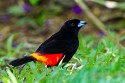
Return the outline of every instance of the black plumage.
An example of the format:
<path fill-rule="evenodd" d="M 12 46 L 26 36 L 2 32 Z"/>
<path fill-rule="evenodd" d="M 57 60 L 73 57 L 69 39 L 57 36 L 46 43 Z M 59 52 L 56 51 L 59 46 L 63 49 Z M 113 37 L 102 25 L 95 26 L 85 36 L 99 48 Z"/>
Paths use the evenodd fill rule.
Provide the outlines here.
<path fill-rule="evenodd" d="M 63 53 L 65 56 L 62 62 L 66 63 L 70 60 L 77 50 L 77 49 L 79 45 L 78 37 L 78 33 L 81 27 L 85 25 L 86 23 L 85 21 L 81 21 L 77 19 L 72 19 L 67 21 L 66 21 L 59 31 L 53 35 L 47 40 L 39 46 L 39 47 L 36 51 L 37 53 L 44 54 L 54 54 Z M 33 61 L 34 60 L 30 55 L 29 59 L 28 57 L 26 57 L 12 61 L 11 63 L 10 61 L 10 65 L 17 66 L 23 64 L 27 62 Z M 55 56 L 53 55 L 52 55 L 53 57 Z"/>

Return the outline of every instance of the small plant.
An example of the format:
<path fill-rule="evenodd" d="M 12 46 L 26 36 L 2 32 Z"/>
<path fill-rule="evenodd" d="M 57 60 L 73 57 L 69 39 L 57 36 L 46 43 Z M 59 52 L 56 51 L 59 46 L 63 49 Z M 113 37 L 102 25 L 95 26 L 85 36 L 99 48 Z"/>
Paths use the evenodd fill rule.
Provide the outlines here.
<path fill-rule="evenodd" d="M 116 83 L 123 83 L 125 82 L 124 75 L 125 77 L 124 69 L 125 59 L 124 61 L 125 53 L 125 48 L 123 47 L 119 47 L 119 45 L 117 44 L 120 40 L 124 39 L 124 37 L 120 38 L 117 42 L 113 42 L 113 36 L 115 35 L 115 39 L 117 35 L 113 33 L 111 31 L 110 34 L 112 37 L 112 39 L 109 38 L 111 37 L 102 36 L 97 42 L 97 40 L 94 36 L 90 36 L 84 37 L 80 35 L 79 36 L 80 44 L 79 48 L 77 52 L 73 58 L 70 62 L 70 63 L 65 66 L 67 67 L 62 68 L 59 66 L 52 69 L 50 68 L 47 69 L 42 63 L 36 62 L 37 63 L 32 62 L 28 63 L 23 69 L 21 73 L 19 75 L 19 69 L 17 68 L 11 68 L 1 69 L 0 72 L 1 73 L 0 78 L 1 82 L 8 83 L 8 82 L 13 83 L 36 83 L 34 82 L 43 83 L 60 83 L 58 82 L 65 83 L 92 83 Z M 13 36 L 12 36 L 8 39 L 8 43 L 11 43 Z M 6 47 L 10 48 L 10 44 L 6 44 L 9 45 Z M 12 55 L 7 55 L 6 56 L 6 57 L 11 56 L 12 58 Z M 10 52 L 9 54 L 12 54 L 8 48 L 9 51 L 6 53 Z"/>

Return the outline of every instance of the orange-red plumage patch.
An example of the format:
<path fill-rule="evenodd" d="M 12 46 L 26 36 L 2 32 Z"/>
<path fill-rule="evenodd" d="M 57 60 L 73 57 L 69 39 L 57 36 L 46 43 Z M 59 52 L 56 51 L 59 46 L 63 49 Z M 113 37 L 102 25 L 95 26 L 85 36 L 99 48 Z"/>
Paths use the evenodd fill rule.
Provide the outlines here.
<path fill-rule="evenodd" d="M 57 65 L 62 58 L 63 57 L 63 53 L 55 54 L 41 54 L 37 53 L 33 53 L 29 56 L 31 56 L 37 60 L 37 61 L 42 62 L 46 65 L 48 65 L 52 66 Z"/>

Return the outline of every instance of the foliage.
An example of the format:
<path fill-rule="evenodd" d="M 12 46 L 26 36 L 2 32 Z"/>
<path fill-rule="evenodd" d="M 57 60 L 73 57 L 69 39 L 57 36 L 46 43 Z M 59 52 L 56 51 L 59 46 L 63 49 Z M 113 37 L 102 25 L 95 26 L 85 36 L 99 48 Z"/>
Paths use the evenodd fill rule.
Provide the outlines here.
<path fill-rule="evenodd" d="M 40 0 L 29 0 L 32 5 L 37 5 Z"/>
<path fill-rule="evenodd" d="M 15 45 L 16 42 L 14 41 L 15 37 L 16 34 L 10 35 L 11 33 L 16 31 L 14 27 L 11 25 L 18 25 L 16 26 L 21 28 L 20 29 L 24 30 L 24 27 L 32 27 L 39 30 L 40 29 L 37 28 L 42 26 L 44 22 L 52 16 L 56 16 L 54 19 L 59 16 L 56 15 L 61 13 L 61 19 L 59 19 L 57 24 L 65 20 L 65 18 L 74 18 L 74 17 L 82 19 L 83 18 L 87 19 L 87 15 L 85 15 L 85 10 L 81 10 L 80 5 L 76 4 L 67 3 L 67 5 L 63 5 L 64 0 L 57 0 L 45 2 L 42 0 L 19 0 L 16 4 L 8 6 L 4 16 L 0 16 L 0 19 L 1 25 L 5 23 L 10 25 L 5 25 L 6 26 L 10 26 L 11 29 L 10 32 L 6 32 L 2 25 L 1 29 L 3 33 L 1 34 L 0 32 L 0 40 L 1 40 L 3 36 L 8 35 L 11 37 L 5 38 L 4 42 L 6 39 L 6 43 L 1 43 L 7 46 L 6 47 L 0 50 L 0 83 L 2 82 L 7 83 L 40 83 L 124 83 L 125 81 L 125 59 L 125 47 L 120 46 L 120 42 L 125 40 L 125 36 L 120 37 L 113 32 L 109 31 L 109 35 L 104 37 L 104 33 L 96 37 L 92 35 L 87 35 L 89 36 L 84 37 L 81 35 L 79 35 L 79 48 L 74 56 L 70 62 L 63 68 L 62 68 L 60 64 L 58 67 L 49 68 L 47 69 L 42 63 L 36 62 L 37 63 L 31 62 L 26 64 L 21 73 L 19 73 L 19 71 L 20 67 L 13 68 L 12 66 L 8 65 L 9 61 L 10 61 L 16 58 L 22 57 L 23 55 L 31 53 L 32 49 L 35 49 L 30 47 L 30 49 L 26 50 L 27 48 L 24 47 L 24 43 L 20 43 Z M 125 16 L 123 12 L 125 8 L 125 2 L 120 1 L 116 0 L 112 1 L 102 0 L 85 0 L 86 5 L 91 9 L 92 13 L 96 12 L 95 15 L 97 14 L 97 17 L 101 19 L 105 24 L 106 28 L 109 28 L 113 30 L 121 30 L 121 32 L 125 25 L 124 20 Z M 88 23 L 92 28 L 91 22 L 92 18 L 88 19 Z M 25 32 L 29 35 L 30 29 L 32 28 L 28 28 L 29 32 Z M 97 29 L 94 29 L 93 33 L 97 31 Z M 71 16 L 73 12 L 75 15 Z M 55 27 L 56 23 L 52 26 Z M 71 4 L 70 8 L 69 4 Z M 13 22 L 15 23 L 17 24 L 13 24 Z M 38 32 L 32 31 L 36 33 Z M 16 32 L 17 34 L 18 36 L 18 32 Z M 9 23 L 5 22 L 10 22 L 10 24 Z M 63 16 L 64 19 L 62 19 Z M 7 30 L 9 30 L 8 27 Z M 5 32 L 7 33 L 3 34 Z M 74 0 L 77 1 L 79 0 Z M 96 5 L 94 4 L 97 3 Z M 104 11 L 101 10 L 103 9 Z M 11 20 L 9 21 L 6 20 Z M 25 35 L 21 36 L 22 37 Z"/>
<path fill-rule="evenodd" d="M 125 48 L 120 46 L 119 45 L 118 43 L 125 38 L 124 36 L 120 38 L 117 37 L 117 35 L 112 32 L 110 32 L 110 37 L 103 36 L 98 40 L 93 36 L 88 36 L 84 37 L 80 35 L 79 36 L 80 44 L 79 48 L 77 52 L 71 61 L 63 68 L 61 68 L 61 66 L 50 68 L 47 69 L 44 65 L 38 62 L 35 63 L 33 62 L 28 63 L 23 69 L 20 75 L 19 73 L 19 69 L 18 67 L 16 68 L 11 67 L 3 69 L 4 68 L 1 68 L 0 73 L 0 80 L 5 83 L 11 82 L 12 83 L 38 83 L 36 82 L 45 83 L 88 83 L 124 83 L 125 81 L 125 71 L 124 67 L 125 61 Z M 12 43 L 13 36 L 10 36 L 10 38 L 8 38 L 7 44 L 8 52 L 11 47 L 10 46 Z M 10 52 L 9 51 L 9 56 L 13 57 L 16 55 L 13 56 L 14 53 Z M 0 61 L 4 61 L 6 59 L 1 59 L 0 57 Z M 21 50 L 17 48 L 19 47 L 15 47 L 19 50 Z M 116 39 L 116 37 L 117 38 L 117 42 Z M 12 49 L 10 51 L 14 49 L 12 48 Z M 16 49 L 13 50 L 15 50 L 16 53 Z M 8 56 L 4 56 L 7 57 L 9 57 Z"/>
<path fill-rule="evenodd" d="M 125 8 L 125 2 L 124 1 L 120 2 L 114 1 L 100 0 L 93 0 L 93 2 L 97 3 L 104 6 L 111 8 L 116 8 L 120 10 L 124 10 Z M 113 6 L 110 6 L 111 5 Z"/>

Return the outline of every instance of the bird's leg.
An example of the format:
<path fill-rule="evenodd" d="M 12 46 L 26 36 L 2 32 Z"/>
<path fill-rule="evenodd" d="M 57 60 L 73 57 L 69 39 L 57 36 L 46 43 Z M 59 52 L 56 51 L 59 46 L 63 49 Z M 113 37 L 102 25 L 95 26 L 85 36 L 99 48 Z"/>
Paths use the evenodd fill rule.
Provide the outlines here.
<path fill-rule="evenodd" d="M 21 65 L 21 66 L 19 70 L 19 74 L 20 74 L 22 70 L 26 64 L 25 64 Z"/>

